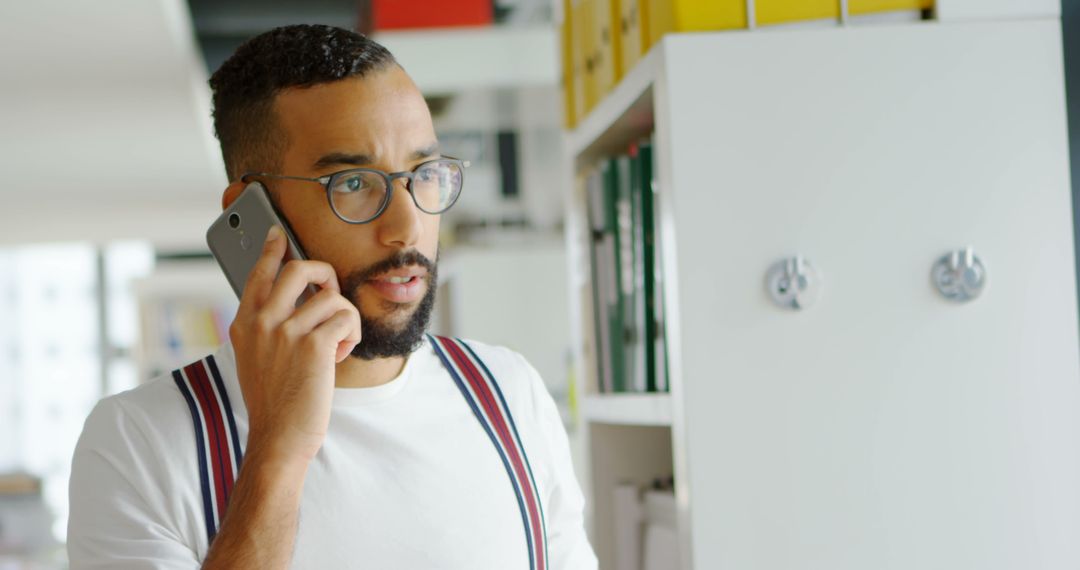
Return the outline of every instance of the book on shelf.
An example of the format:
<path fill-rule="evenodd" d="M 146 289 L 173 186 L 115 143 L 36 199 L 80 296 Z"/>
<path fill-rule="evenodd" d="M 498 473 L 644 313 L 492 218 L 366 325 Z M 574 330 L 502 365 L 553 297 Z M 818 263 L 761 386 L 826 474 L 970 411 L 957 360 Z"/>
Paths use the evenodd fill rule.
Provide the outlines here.
<path fill-rule="evenodd" d="M 645 162 L 651 159 L 651 149 L 648 142 L 643 142 L 631 147 L 629 156 L 630 170 L 630 193 L 633 227 L 633 326 L 631 334 L 634 358 L 633 369 L 633 387 L 636 392 L 656 392 L 654 362 L 654 356 L 651 347 L 653 328 L 650 324 L 652 320 L 653 308 L 649 298 L 652 289 L 649 279 L 653 275 L 651 243 L 652 236 L 651 197 L 646 191 L 646 180 L 651 180 L 651 169 L 644 166 Z"/>
<path fill-rule="evenodd" d="M 608 278 L 611 272 L 608 268 L 610 259 L 607 214 L 602 175 L 594 171 L 586 175 L 585 185 L 589 231 L 587 232 L 590 257 L 592 300 L 594 323 L 594 340 L 599 388 L 601 392 L 610 392 L 614 390 L 611 366 L 611 355 L 609 321 L 609 300 L 612 295 Z"/>
<path fill-rule="evenodd" d="M 26 496 L 33 495 L 40 495 L 42 488 L 42 482 L 40 478 L 25 472 L 19 471 L 12 472 L 0 473 L 0 497 Z"/>
<path fill-rule="evenodd" d="M 638 305 L 639 291 L 637 287 L 636 274 L 638 241 L 640 227 L 635 215 L 636 209 L 631 178 L 631 161 L 629 156 L 624 155 L 613 158 L 616 175 L 615 184 L 615 208 L 617 225 L 616 242 L 618 246 L 618 309 L 620 316 L 622 348 L 621 383 L 617 379 L 616 384 L 621 392 L 638 392 L 644 390 L 644 384 L 638 382 L 640 369 L 638 365 L 638 357 L 642 348 L 638 327 Z"/>
<path fill-rule="evenodd" d="M 598 267 L 600 271 L 598 277 L 605 295 L 600 304 L 605 314 L 601 326 L 603 336 L 600 340 L 607 349 L 605 361 L 606 368 L 602 390 L 612 392 L 622 392 L 626 390 L 625 375 L 625 351 L 623 311 L 623 260 L 619 208 L 619 170 L 615 160 L 606 160 L 601 163 L 599 174 L 603 199 L 604 227 L 600 242 Z"/>
<path fill-rule="evenodd" d="M 140 304 L 140 375 L 143 380 L 147 380 L 171 369 L 212 352 L 221 344 L 228 340 L 228 328 L 235 314 L 238 302 L 230 297 L 216 299 L 200 295 L 186 296 L 179 294 L 171 296 L 158 296 L 144 299 Z"/>
<path fill-rule="evenodd" d="M 623 483 L 616 486 L 613 491 L 612 504 L 612 525 L 614 529 L 615 553 L 614 570 L 641 570 L 643 555 L 642 545 L 644 516 L 640 485 L 633 483 Z"/>
<path fill-rule="evenodd" d="M 589 230 L 587 235 L 591 275 L 597 379 L 599 393 L 666 391 L 666 358 L 663 337 L 661 270 L 658 266 L 656 219 L 657 199 L 653 181 L 653 157 L 651 140 L 644 140 L 630 147 L 625 154 L 602 160 L 596 169 L 584 173 L 584 190 Z"/>
<path fill-rule="evenodd" d="M 165 300 L 144 308 L 144 316 L 146 320 L 145 330 L 155 338 L 157 345 L 176 355 L 184 354 L 185 349 L 195 347 L 215 347 L 224 341 L 227 337 L 228 326 L 236 309 L 231 303 L 195 302 L 187 300 Z"/>
<path fill-rule="evenodd" d="M 646 488 L 635 482 L 624 482 L 616 485 L 612 491 L 612 527 L 614 531 L 615 554 L 613 569 L 618 570 L 665 570 L 679 567 L 677 512 L 673 487 L 654 485 Z"/>
<path fill-rule="evenodd" d="M 649 345 L 646 355 L 646 365 L 651 377 L 647 382 L 647 391 L 669 392 L 668 356 L 665 321 L 662 253 L 660 232 L 658 231 L 660 219 L 660 198 L 655 178 L 653 145 L 651 139 L 640 142 L 637 148 L 639 158 L 640 178 L 642 182 L 641 195 L 643 214 L 642 222 L 644 245 L 643 251 L 644 267 L 643 285 L 646 305 L 645 337 Z"/>
<path fill-rule="evenodd" d="M 677 524 L 677 516 L 674 493 L 671 489 L 662 490 L 652 489 L 644 492 L 642 499 L 642 507 L 644 522 L 644 529 L 642 543 L 642 570 L 663 570 L 680 567 L 679 547 Z"/>

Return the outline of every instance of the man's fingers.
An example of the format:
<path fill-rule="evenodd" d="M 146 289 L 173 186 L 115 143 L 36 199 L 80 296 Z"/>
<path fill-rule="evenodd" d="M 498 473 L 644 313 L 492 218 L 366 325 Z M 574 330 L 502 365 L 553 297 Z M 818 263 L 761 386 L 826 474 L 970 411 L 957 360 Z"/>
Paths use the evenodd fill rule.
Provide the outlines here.
<path fill-rule="evenodd" d="M 336 358 L 340 362 L 342 349 L 342 344 L 350 345 L 349 350 L 361 341 L 359 314 L 354 310 L 343 309 L 338 311 L 312 331 L 308 337 L 315 340 L 321 345 L 336 346 Z"/>
<path fill-rule="evenodd" d="M 324 289 L 304 302 L 281 326 L 287 328 L 289 334 L 298 335 L 306 334 L 341 310 L 356 311 L 355 306 L 337 292 L 330 289 Z"/>
<path fill-rule="evenodd" d="M 245 285 L 241 298 L 241 311 L 246 307 L 251 311 L 257 311 L 264 303 L 272 289 L 276 277 L 280 269 L 283 257 L 286 250 L 286 241 L 280 227 L 274 225 L 268 232 L 262 253 L 251 272 Z"/>
<path fill-rule="evenodd" d="M 336 364 L 341 362 L 350 355 L 353 349 L 359 342 L 343 341 L 338 344 L 335 360 Z"/>
<path fill-rule="evenodd" d="M 285 264 L 263 305 L 263 310 L 286 317 L 295 309 L 297 300 L 309 285 L 318 285 L 320 289 L 328 289 L 336 293 L 340 291 L 337 276 L 332 266 L 325 262 L 304 260 L 294 260 Z"/>

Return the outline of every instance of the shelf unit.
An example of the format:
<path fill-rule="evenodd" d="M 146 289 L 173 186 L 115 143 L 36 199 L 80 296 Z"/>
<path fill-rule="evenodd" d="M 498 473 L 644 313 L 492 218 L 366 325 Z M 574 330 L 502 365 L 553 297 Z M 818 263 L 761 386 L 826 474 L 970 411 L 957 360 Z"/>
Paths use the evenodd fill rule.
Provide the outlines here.
<path fill-rule="evenodd" d="M 584 416 L 589 422 L 619 425 L 670 426 L 672 421 L 670 395 L 658 393 L 623 393 L 619 394 L 590 394 L 585 397 Z"/>
<path fill-rule="evenodd" d="M 681 569 L 911 568 L 931 565 L 1001 569 L 1039 565 L 1043 559 L 1080 566 L 1080 553 L 1069 538 L 1080 531 L 1080 381 L 1059 23 L 1054 13 L 1009 20 L 940 21 L 852 28 L 767 30 L 668 35 L 563 140 L 572 177 L 566 184 L 566 232 L 575 374 L 581 379 L 592 539 L 603 570 L 613 570 L 612 491 L 617 484 L 674 473 Z M 584 192 L 576 176 L 648 133 L 653 133 L 671 393 L 654 395 L 600 394 L 596 390 Z M 943 301 L 929 280 L 930 267 L 943 253 L 970 243 L 983 254 L 993 283 L 974 303 L 958 305 Z M 799 312 L 775 307 L 762 284 L 771 263 L 795 253 L 806 255 L 825 273 L 825 291 L 817 305 Z M 1032 529 L 1024 520 L 1053 521 L 1047 533 Z M 1037 342 L 1020 332 L 1038 330 Z"/>
<path fill-rule="evenodd" d="M 602 570 L 614 568 L 615 528 L 600 521 L 611 521 L 615 515 L 614 490 L 624 483 L 635 483 L 644 487 L 658 477 L 671 476 L 675 463 L 673 441 L 678 439 L 673 408 L 677 404 L 678 390 L 666 393 L 599 393 L 593 342 L 592 303 L 586 221 L 584 189 L 577 176 L 607 157 L 625 152 L 629 144 L 653 132 L 656 112 L 655 94 L 663 71 L 666 40 L 646 54 L 606 97 L 565 136 L 563 148 L 572 178 L 566 185 L 567 222 L 566 229 L 572 321 L 571 342 L 576 349 L 574 361 L 575 375 L 585 380 L 578 383 L 582 408 L 582 436 L 589 454 L 583 475 L 590 492 L 591 539 L 599 557 Z"/>

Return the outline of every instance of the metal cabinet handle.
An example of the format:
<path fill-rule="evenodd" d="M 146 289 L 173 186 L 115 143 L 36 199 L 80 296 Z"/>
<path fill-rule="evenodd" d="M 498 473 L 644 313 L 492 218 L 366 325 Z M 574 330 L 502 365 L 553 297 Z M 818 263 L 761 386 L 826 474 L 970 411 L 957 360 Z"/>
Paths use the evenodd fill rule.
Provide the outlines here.
<path fill-rule="evenodd" d="M 783 308 L 799 310 L 813 305 L 819 297 L 822 283 L 820 275 L 814 267 L 801 254 L 777 262 L 771 266 L 766 275 L 766 286 L 770 296 L 776 304 Z"/>
<path fill-rule="evenodd" d="M 961 250 L 956 250 L 941 257 L 934 265 L 932 271 L 932 279 L 936 288 L 946 299 L 960 303 L 971 301 L 980 295 L 985 286 L 986 280 L 986 270 L 981 260 L 974 253 L 972 247 L 969 246 Z"/>

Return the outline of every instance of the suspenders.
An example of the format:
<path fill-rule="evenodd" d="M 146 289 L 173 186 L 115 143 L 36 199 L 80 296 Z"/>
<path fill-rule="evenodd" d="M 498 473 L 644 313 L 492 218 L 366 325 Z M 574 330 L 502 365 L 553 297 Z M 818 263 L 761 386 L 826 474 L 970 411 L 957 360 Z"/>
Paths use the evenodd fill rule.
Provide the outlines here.
<path fill-rule="evenodd" d="M 530 563 L 529 570 L 548 570 L 548 561 L 546 527 L 542 505 L 530 465 L 511 414 L 496 380 L 483 362 L 467 344 L 458 339 L 428 335 L 428 339 L 498 453 L 515 492 L 521 515 Z M 195 431 L 200 480 L 208 541 L 212 542 L 223 517 L 243 456 L 228 396 L 213 355 L 171 373 L 188 405 Z"/>
<path fill-rule="evenodd" d="M 459 339 L 428 335 L 436 353 L 452 377 L 501 457 L 515 491 L 523 522 L 529 554 L 531 570 L 546 570 L 548 566 L 546 528 L 540 499 L 529 463 L 510 412 L 495 379 L 484 364 L 468 345 Z"/>
<path fill-rule="evenodd" d="M 227 504 L 242 461 L 242 451 L 228 395 L 213 355 L 172 372 L 173 378 L 188 405 L 194 427 L 205 520 L 209 543 L 213 541 Z"/>

